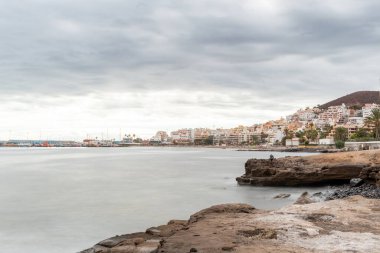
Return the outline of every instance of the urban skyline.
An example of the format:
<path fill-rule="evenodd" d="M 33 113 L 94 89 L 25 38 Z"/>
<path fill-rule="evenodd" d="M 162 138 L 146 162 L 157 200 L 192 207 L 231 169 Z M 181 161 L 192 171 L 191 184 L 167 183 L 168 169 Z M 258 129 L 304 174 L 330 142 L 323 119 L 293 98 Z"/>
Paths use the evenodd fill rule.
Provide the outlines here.
<path fill-rule="evenodd" d="M 219 145 L 223 144 L 232 145 L 257 145 L 261 144 L 280 145 L 285 145 L 284 141 L 288 139 L 292 143 L 292 138 L 297 137 L 296 143 L 300 142 L 300 133 L 305 133 L 311 130 L 315 131 L 314 137 L 306 136 L 306 140 L 315 144 L 330 145 L 334 143 L 334 136 L 336 128 L 342 128 L 346 129 L 348 138 L 350 138 L 362 130 L 361 134 L 367 133 L 367 138 L 371 128 L 366 124 L 366 120 L 371 116 L 374 109 L 380 109 L 380 105 L 373 103 L 367 103 L 362 106 L 347 106 L 343 103 L 339 105 L 330 106 L 324 109 L 317 106 L 302 108 L 293 113 L 283 117 L 265 122 L 246 125 L 240 124 L 231 128 L 186 127 L 168 131 L 157 128 L 155 136 L 152 134 L 147 138 L 131 133 L 124 133 L 119 128 L 119 134 L 117 138 L 112 137 L 108 131 L 102 133 L 98 136 L 92 136 L 88 135 L 80 140 L 48 138 L 42 138 L 42 134 L 38 139 L 27 138 L 10 138 L 6 141 L 2 139 L 0 145 L 15 146 L 27 146 L 31 145 L 36 146 L 124 146 L 132 144 L 154 145 L 155 144 L 184 144 Z M 328 131 L 323 130 L 327 127 Z"/>

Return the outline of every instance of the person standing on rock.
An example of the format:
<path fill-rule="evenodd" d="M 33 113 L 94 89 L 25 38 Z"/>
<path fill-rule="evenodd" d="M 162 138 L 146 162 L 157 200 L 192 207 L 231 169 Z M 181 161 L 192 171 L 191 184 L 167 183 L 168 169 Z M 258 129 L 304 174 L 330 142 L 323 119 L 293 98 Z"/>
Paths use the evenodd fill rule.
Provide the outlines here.
<path fill-rule="evenodd" d="M 275 159 L 273 155 L 271 154 L 269 159 L 272 163 L 274 159 Z"/>

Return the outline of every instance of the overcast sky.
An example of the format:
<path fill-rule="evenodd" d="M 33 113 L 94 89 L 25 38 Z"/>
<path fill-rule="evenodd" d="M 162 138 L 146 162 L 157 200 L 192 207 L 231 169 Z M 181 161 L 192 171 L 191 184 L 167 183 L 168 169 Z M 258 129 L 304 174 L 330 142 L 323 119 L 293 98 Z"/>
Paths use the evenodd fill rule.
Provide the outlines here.
<path fill-rule="evenodd" d="M 119 133 L 135 133 L 143 137 L 150 137 L 158 130 L 172 130 L 184 127 L 232 127 L 240 124 L 250 125 L 285 116 L 301 107 L 320 104 L 354 91 L 379 89 L 380 64 L 380 1 L 336 0 L 332 1 L 212 0 L 164 1 L 100 0 L 0 0 L 0 139 L 20 138 L 82 139 L 87 136 L 108 137 L 119 137 Z"/>

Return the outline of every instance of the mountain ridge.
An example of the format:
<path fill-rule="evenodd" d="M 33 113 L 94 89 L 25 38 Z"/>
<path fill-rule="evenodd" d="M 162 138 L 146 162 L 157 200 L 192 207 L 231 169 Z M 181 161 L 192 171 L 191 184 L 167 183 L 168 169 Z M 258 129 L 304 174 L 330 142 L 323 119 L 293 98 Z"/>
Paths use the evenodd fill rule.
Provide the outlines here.
<path fill-rule="evenodd" d="M 326 109 L 331 106 L 337 106 L 343 104 L 343 103 L 349 106 L 357 105 L 362 106 L 365 104 L 372 103 L 380 104 L 380 92 L 378 91 L 357 91 L 338 98 L 334 100 L 328 102 L 319 106 L 319 108 L 324 109 Z"/>

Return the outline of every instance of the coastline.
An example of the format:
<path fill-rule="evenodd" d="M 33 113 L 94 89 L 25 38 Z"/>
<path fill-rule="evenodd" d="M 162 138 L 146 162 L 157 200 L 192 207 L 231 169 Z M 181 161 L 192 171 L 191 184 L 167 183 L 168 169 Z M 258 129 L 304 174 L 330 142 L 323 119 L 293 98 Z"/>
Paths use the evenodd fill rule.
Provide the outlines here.
<path fill-rule="evenodd" d="M 246 204 L 225 204 L 213 206 L 193 214 L 189 220 L 173 220 L 162 226 L 148 228 L 145 232 L 141 232 L 112 237 L 96 244 L 92 247 L 79 253 L 135 253 L 152 252 L 157 253 L 200 252 L 204 253 L 227 252 L 251 253 L 266 252 L 293 252 L 380 252 L 380 184 L 380 150 L 373 151 L 349 152 L 302 157 L 288 157 L 277 159 L 276 164 L 270 163 L 268 169 L 281 171 L 280 163 L 288 167 L 287 162 L 299 161 L 291 165 L 296 169 L 296 173 L 291 177 L 299 177 L 302 170 L 299 162 L 306 166 L 305 174 L 318 180 L 323 180 L 316 171 L 323 171 L 334 182 L 342 177 L 342 171 L 349 171 L 344 179 L 349 181 L 351 185 L 335 186 L 326 192 L 315 194 L 311 196 L 305 191 L 294 204 L 272 211 L 260 210 Z M 267 159 L 252 159 L 253 164 L 269 163 Z M 280 194 L 277 198 L 287 198 L 290 194 Z M 349 180 L 354 175 L 359 175 L 354 181 Z M 250 159 L 246 164 L 246 168 L 251 166 Z M 310 167 L 315 170 L 310 172 Z M 258 170 L 263 169 L 259 165 Z"/>
<path fill-rule="evenodd" d="M 337 149 L 326 148 L 320 147 L 300 147 L 294 148 L 282 147 L 273 147 L 269 148 L 265 147 L 261 147 L 253 148 L 245 146 L 224 146 L 202 145 L 140 145 L 138 146 L 102 146 L 98 147 L 86 146 L 51 146 L 47 147 L 33 146 L 0 146 L 0 149 L 26 149 L 46 149 L 55 148 L 59 149 L 74 148 L 85 148 L 94 149 L 98 148 L 103 149 L 103 148 L 107 149 L 118 148 L 126 149 L 131 148 L 181 148 L 212 149 L 221 149 L 234 150 L 240 152 L 278 152 L 301 153 L 332 153 L 345 152 Z"/>

